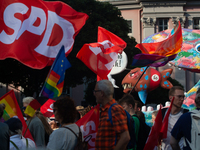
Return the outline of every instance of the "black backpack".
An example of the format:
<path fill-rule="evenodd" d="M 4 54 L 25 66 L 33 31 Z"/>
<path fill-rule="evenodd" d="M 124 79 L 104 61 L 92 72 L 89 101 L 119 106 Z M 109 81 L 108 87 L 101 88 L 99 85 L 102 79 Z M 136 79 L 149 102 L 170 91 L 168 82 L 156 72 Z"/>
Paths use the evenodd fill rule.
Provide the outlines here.
<path fill-rule="evenodd" d="M 82 133 L 79 127 L 79 136 L 77 136 L 77 134 L 71 129 L 67 127 L 63 127 L 71 131 L 77 138 L 77 144 L 74 149 L 75 150 L 88 150 L 88 143 L 92 137 L 92 135 L 88 135 L 82 142 Z"/>
<path fill-rule="evenodd" d="M 135 132 L 135 124 L 133 119 L 129 113 L 125 110 L 127 117 L 127 124 L 129 132 L 130 138 L 130 140 L 127 146 L 127 149 L 134 149 L 136 143 Z M 112 104 L 108 110 L 108 115 L 109 119 L 106 121 L 110 121 L 111 123 L 111 125 L 113 125 L 112 118 L 112 114 L 111 112 L 112 106 L 116 105 L 118 103 L 113 103 L 115 104 Z M 116 143 L 117 141 L 117 137 L 116 135 L 115 141 L 115 145 L 118 143 Z"/>
<path fill-rule="evenodd" d="M 145 145 L 151 129 L 151 127 L 146 124 L 145 121 L 139 118 L 138 117 L 137 115 L 133 115 L 135 116 L 138 118 L 140 123 L 138 137 L 137 146 L 137 150 L 143 150 Z"/>

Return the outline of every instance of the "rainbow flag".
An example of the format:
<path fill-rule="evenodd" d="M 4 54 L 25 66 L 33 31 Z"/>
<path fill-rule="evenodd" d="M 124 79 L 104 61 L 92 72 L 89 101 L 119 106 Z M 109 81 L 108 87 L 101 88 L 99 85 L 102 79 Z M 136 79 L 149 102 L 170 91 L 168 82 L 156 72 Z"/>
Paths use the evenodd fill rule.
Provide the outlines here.
<path fill-rule="evenodd" d="M 155 67 L 164 66 L 167 62 L 172 60 L 176 57 L 177 53 L 181 51 L 182 43 L 183 43 L 182 36 L 182 31 L 180 23 L 180 21 L 178 27 L 176 31 L 172 30 L 171 35 L 166 39 L 160 42 L 152 43 L 141 43 L 136 45 L 135 47 L 139 48 L 141 50 L 142 54 L 139 54 L 135 55 L 132 64 L 132 66 L 142 67 L 145 66 L 151 66 Z"/>
<path fill-rule="evenodd" d="M 67 69 L 72 66 L 71 65 L 65 56 L 65 52 L 64 47 L 63 45 L 59 52 L 51 68 L 46 80 L 42 89 L 40 95 L 43 95 L 45 97 L 52 98 L 59 97 L 62 93 L 64 82 L 66 68 Z"/>
<path fill-rule="evenodd" d="M 29 138 L 33 140 L 34 141 L 32 136 L 28 128 L 23 116 L 20 108 L 16 99 L 15 94 L 13 90 L 10 91 L 0 98 L 0 104 L 4 103 L 6 105 L 3 116 L 3 118 L 6 122 L 9 118 L 16 117 L 18 117 L 22 123 L 23 126 L 22 131 L 22 136 L 23 134 L 25 138 Z M 25 130 L 27 129 L 27 131 Z M 26 133 L 24 132 L 26 131 Z M 25 136 L 24 134 L 25 133 Z"/>

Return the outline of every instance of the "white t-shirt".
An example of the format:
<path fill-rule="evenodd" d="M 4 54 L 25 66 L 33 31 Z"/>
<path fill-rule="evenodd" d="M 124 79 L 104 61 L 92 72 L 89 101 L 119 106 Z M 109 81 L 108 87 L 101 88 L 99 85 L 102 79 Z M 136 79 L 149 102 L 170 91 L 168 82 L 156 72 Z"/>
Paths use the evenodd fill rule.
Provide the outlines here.
<path fill-rule="evenodd" d="M 170 112 L 168 123 L 168 125 L 167 138 L 162 140 L 162 150 L 172 150 L 172 148 L 170 144 L 171 134 L 171 132 L 175 124 L 179 118 L 183 113 L 183 110 L 180 111 L 180 112 L 174 115 L 173 116 Z M 182 150 L 183 148 L 183 138 L 181 138 L 180 142 L 179 140 L 179 145 Z M 166 111 L 167 113 L 167 110 Z"/>
<path fill-rule="evenodd" d="M 18 134 L 16 135 L 14 135 L 10 137 L 10 141 L 14 142 L 17 147 L 21 150 L 26 150 L 26 139 L 22 136 Z M 27 138 L 28 140 L 28 148 L 35 148 L 36 147 L 35 144 L 31 139 Z M 10 142 L 10 150 L 17 150 L 14 145 Z"/>
<path fill-rule="evenodd" d="M 63 127 L 59 128 L 58 129 L 53 131 L 49 138 L 49 141 L 47 145 L 47 149 L 50 150 L 73 150 L 77 143 L 77 138 L 70 130 Z M 74 123 L 75 124 L 66 125 L 66 127 L 68 127 L 74 131 L 77 135 L 78 137 L 79 135 L 79 130 L 78 126 Z"/>

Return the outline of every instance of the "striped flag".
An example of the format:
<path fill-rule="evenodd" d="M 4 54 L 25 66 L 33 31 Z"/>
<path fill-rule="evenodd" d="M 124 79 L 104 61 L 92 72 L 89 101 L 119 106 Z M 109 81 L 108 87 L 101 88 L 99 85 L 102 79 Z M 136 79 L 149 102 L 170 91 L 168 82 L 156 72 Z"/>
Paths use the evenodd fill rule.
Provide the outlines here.
<path fill-rule="evenodd" d="M 48 98 L 52 98 L 59 97 L 62 93 L 64 82 L 66 68 L 67 69 L 72 66 L 71 65 L 65 56 L 65 51 L 64 46 L 62 46 L 50 70 L 43 87 L 40 93 L 40 96 L 32 101 L 31 102 L 27 107 L 25 111 L 23 112 L 32 117 L 35 113 L 35 110 L 39 109 L 48 99 Z"/>
<path fill-rule="evenodd" d="M 43 95 L 45 97 L 52 98 L 59 97 L 62 93 L 64 82 L 66 68 L 67 69 L 72 66 L 71 65 L 65 56 L 65 50 L 63 45 L 59 52 L 51 68 L 46 80 L 42 89 L 40 95 Z"/>
<path fill-rule="evenodd" d="M 22 136 L 23 134 L 25 138 L 29 138 L 34 141 L 32 136 L 28 128 L 27 127 L 27 125 L 24 119 L 20 108 L 16 99 L 15 94 L 13 90 L 10 91 L 0 98 L 0 104 L 4 103 L 6 105 L 3 116 L 3 119 L 6 121 L 11 118 L 17 116 L 20 120 L 21 121 L 23 126 L 22 131 Z M 27 131 L 25 130 L 27 129 Z M 25 136 L 24 134 L 25 132 Z"/>

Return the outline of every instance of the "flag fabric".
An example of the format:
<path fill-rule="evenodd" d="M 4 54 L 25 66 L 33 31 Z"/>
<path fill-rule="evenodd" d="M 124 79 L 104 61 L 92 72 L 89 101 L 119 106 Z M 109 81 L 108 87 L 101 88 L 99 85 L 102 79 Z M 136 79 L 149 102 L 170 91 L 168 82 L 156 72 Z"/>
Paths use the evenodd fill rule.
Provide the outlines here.
<path fill-rule="evenodd" d="M 178 27 L 176 31 L 172 30 L 173 31 L 168 38 L 160 42 L 154 43 L 141 43 L 136 45 L 135 47 L 139 48 L 141 50 L 142 54 L 135 55 L 132 64 L 134 66 L 150 66 L 157 67 L 165 65 L 168 61 L 172 60 L 176 57 L 177 53 L 181 51 L 182 43 L 183 42 L 182 37 L 182 32 L 180 22 L 179 23 Z"/>
<path fill-rule="evenodd" d="M 43 97 L 37 97 L 37 98 L 30 102 L 28 106 L 26 108 L 24 112 L 26 114 L 32 117 L 34 116 L 32 115 L 34 115 L 36 110 L 40 108 L 43 104 L 45 104 L 48 99 L 49 98 Z"/>
<path fill-rule="evenodd" d="M 144 149 L 145 150 L 153 150 L 156 145 L 157 147 L 160 143 L 161 142 L 160 137 L 160 132 L 162 125 L 162 116 L 161 105 L 157 115 L 153 126 L 152 127 L 146 143 Z"/>
<path fill-rule="evenodd" d="M 23 0 L 0 0 L 0 45 L 1 49 L 0 56 L 0 60 L 8 58 L 12 58 L 17 60 L 26 65 L 32 68 L 41 69 L 48 65 L 52 65 L 52 64 L 62 45 L 65 47 L 65 52 L 66 56 L 71 52 L 74 42 L 75 37 L 79 32 L 84 25 L 87 19 L 88 19 L 88 15 L 82 12 L 78 12 L 65 3 L 57 1 L 52 1 L 52 2 L 40 0 L 33 0 L 29 1 Z"/>
<path fill-rule="evenodd" d="M 23 134 L 25 138 L 29 138 L 34 141 L 32 136 L 29 130 L 25 121 L 22 113 L 16 98 L 15 95 L 14 91 L 12 90 L 10 91 L 0 98 L 0 104 L 4 103 L 6 105 L 3 116 L 4 120 L 6 121 L 11 118 L 17 116 L 20 120 L 22 123 L 23 128 L 22 129 L 22 136 Z M 25 132 L 25 136 L 24 134 Z"/>
<path fill-rule="evenodd" d="M 56 100 L 48 99 L 40 108 L 41 113 L 46 117 L 54 117 L 53 110 L 53 104 L 55 101 Z"/>
<path fill-rule="evenodd" d="M 163 120 L 162 127 L 160 131 L 161 133 L 161 139 L 163 139 L 167 138 L 168 124 L 169 117 L 173 103 L 174 99 L 174 96 L 171 102 L 170 107 L 169 107 L 167 112 Z"/>
<path fill-rule="evenodd" d="M 59 52 L 52 66 L 45 82 L 43 87 L 41 91 L 41 95 L 43 95 L 45 97 L 52 98 L 59 97 L 62 93 L 64 82 L 65 77 L 65 73 L 66 69 L 67 69 L 72 66 L 71 65 L 65 56 L 64 46 L 63 45 Z"/>
<path fill-rule="evenodd" d="M 75 123 L 80 127 L 80 128 L 82 131 L 84 139 L 87 139 L 88 136 L 92 136 L 91 140 L 88 143 L 88 149 L 95 149 L 95 144 L 96 134 L 98 129 L 99 121 L 99 107 L 100 109 L 99 103 L 97 106 L 93 108 L 86 114 L 80 119 Z"/>
<path fill-rule="evenodd" d="M 102 79 L 108 79 L 107 75 L 108 75 L 112 68 L 114 64 L 117 59 L 118 55 L 118 53 L 122 53 L 123 50 L 126 46 L 126 42 L 125 42 L 120 38 L 114 34 L 101 27 L 98 27 L 98 43 L 96 43 L 84 44 L 80 51 L 78 53 L 76 57 L 79 59 L 90 69 Z"/>

